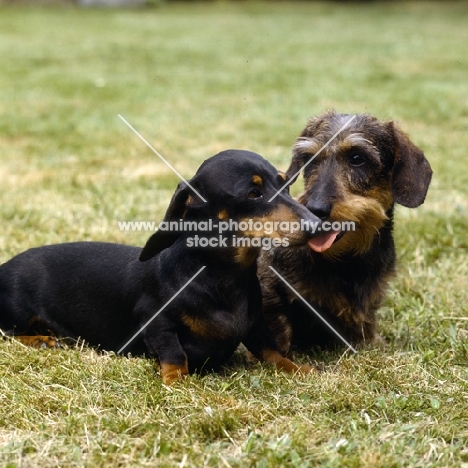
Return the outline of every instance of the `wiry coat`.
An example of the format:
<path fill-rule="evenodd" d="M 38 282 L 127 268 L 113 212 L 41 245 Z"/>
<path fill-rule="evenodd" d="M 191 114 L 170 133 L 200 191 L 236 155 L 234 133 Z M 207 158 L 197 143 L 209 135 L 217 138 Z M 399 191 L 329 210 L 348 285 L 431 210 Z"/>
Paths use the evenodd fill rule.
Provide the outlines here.
<path fill-rule="evenodd" d="M 297 249 L 279 248 L 262 254 L 259 264 L 259 273 L 263 294 L 263 314 L 283 352 L 289 352 L 292 345 L 303 347 L 341 343 L 341 339 L 325 325 L 268 266 L 273 266 L 294 289 L 347 341 L 355 344 L 376 341 L 376 313 L 385 298 L 388 283 L 394 274 L 396 258 L 393 236 L 393 215 L 395 202 L 410 208 L 423 204 L 433 172 L 424 155 L 392 121 L 384 122 L 366 114 L 357 115 L 340 133 L 339 131 L 353 116 L 329 112 L 310 120 L 293 147 L 293 158 L 287 173 L 288 177 L 295 179 L 299 170 L 304 167 L 304 191 L 297 199 L 324 222 L 354 222 L 355 230 L 323 232 L 307 245 Z M 338 132 L 336 138 L 327 143 Z"/>

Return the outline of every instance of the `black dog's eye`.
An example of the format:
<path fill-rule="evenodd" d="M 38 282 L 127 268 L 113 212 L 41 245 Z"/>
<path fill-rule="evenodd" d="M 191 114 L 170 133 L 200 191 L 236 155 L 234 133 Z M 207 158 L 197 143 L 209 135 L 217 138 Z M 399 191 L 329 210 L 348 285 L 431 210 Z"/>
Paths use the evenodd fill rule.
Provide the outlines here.
<path fill-rule="evenodd" d="M 361 166 L 366 162 L 366 160 L 362 155 L 358 154 L 354 154 L 349 158 L 350 164 L 356 167 Z"/>
<path fill-rule="evenodd" d="M 263 193 L 258 189 L 251 189 L 248 194 L 248 198 L 252 199 L 256 199 L 261 198 L 263 197 Z"/>

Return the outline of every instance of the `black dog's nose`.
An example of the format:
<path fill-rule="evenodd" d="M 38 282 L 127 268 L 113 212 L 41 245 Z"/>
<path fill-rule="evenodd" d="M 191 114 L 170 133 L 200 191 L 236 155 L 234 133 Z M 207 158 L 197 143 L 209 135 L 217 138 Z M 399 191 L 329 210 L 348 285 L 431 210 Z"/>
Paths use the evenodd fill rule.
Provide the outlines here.
<path fill-rule="evenodd" d="M 322 220 L 312 213 L 306 209 L 305 211 L 306 215 L 302 219 L 302 224 L 308 238 L 310 239 L 315 237 L 321 233 L 322 227 Z"/>
<path fill-rule="evenodd" d="M 319 219 L 324 220 L 330 216 L 331 211 L 332 207 L 331 203 L 325 201 L 313 200 L 315 201 L 310 201 L 306 204 L 306 208 L 313 214 L 319 218 Z"/>

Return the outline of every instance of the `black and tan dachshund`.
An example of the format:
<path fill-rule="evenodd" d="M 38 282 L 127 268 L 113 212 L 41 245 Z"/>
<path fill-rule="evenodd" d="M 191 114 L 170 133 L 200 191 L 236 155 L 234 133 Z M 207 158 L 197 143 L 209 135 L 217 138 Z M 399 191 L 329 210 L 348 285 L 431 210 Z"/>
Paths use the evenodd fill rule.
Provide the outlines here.
<path fill-rule="evenodd" d="M 241 341 L 258 358 L 288 372 L 313 370 L 308 366 L 295 364 L 280 353 L 261 316 L 261 290 L 256 274 L 256 263 L 262 244 L 257 241 L 267 238 L 282 242 L 286 239 L 290 246 L 306 244 L 311 235 L 300 228 L 293 232 L 276 230 L 268 234 L 252 228 L 252 221 L 275 222 L 319 221 L 308 210 L 283 191 L 271 203 L 267 202 L 284 183 L 284 179 L 271 164 L 257 154 L 239 150 L 227 150 L 206 160 L 188 184 L 181 182 L 173 196 L 164 219 L 166 230 L 160 229 L 150 237 L 144 248 L 97 242 L 76 242 L 33 248 L 15 257 L 0 267 L 0 329 L 30 345 L 54 346 L 56 337 L 82 338 L 91 345 L 106 350 L 142 353 L 158 359 L 163 380 L 167 384 L 184 375 L 199 370 L 218 367 L 230 357 Z M 221 235 L 216 227 L 221 221 L 226 226 Z M 210 219 L 215 228 L 208 232 L 207 226 Z M 180 226 L 184 221 L 190 226 L 190 231 Z M 203 268 L 193 281 L 188 281 Z"/>
<path fill-rule="evenodd" d="M 393 121 L 382 121 L 368 114 L 346 115 L 331 111 L 311 119 L 293 146 L 293 158 L 287 173 L 291 179 L 304 167 L 304 190 L 297 200 L 322 220 L 322 231 L 304 246 L 297 249 L 273 249 L 263 254 L 258 264 L 264 298 L 264 316 L 282 351 L 287 354 L 292 345 L 301 348 L 342 344 L 341 338 L 352 344 L 379 342 L 381 338 L 376 334 L 377 312 L 385 297 L 388 283 L 394 274 L 396 258 L 393 234 L 393 215 L 395 203 L 412 208 L 423 204 L 433 172 L 423 153 Z M 327 327 L 269 267 L 272 266 L 339 334 L 341 339 Z M 336 229 L 324 230 L 326 224 Z"/>

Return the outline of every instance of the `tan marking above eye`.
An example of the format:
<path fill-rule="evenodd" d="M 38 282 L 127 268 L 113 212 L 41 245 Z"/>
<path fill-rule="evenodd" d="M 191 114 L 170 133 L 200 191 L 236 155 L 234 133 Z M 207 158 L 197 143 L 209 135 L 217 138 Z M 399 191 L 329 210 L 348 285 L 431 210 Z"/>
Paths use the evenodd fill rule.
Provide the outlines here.
<path fill-rule="evenodd" d="M 280 171 L 278 171 L 278 173 L 279 177 L 285 181 L 287 180 L 287 177 L 285 173 Z"/>
<path fill-rule="evenodd" d="M 263 179 L 258 175 L 254 175 L 251 180 L 255 184 L 262 185 L 263 181 Z"/>
<path fill-rule="evenodd" d="M 229 219 L 229 215 L 227 211 L 224 209 L 220 211 L 217 216 L 219 218 L 217 219 L 224 220 Z"/>

